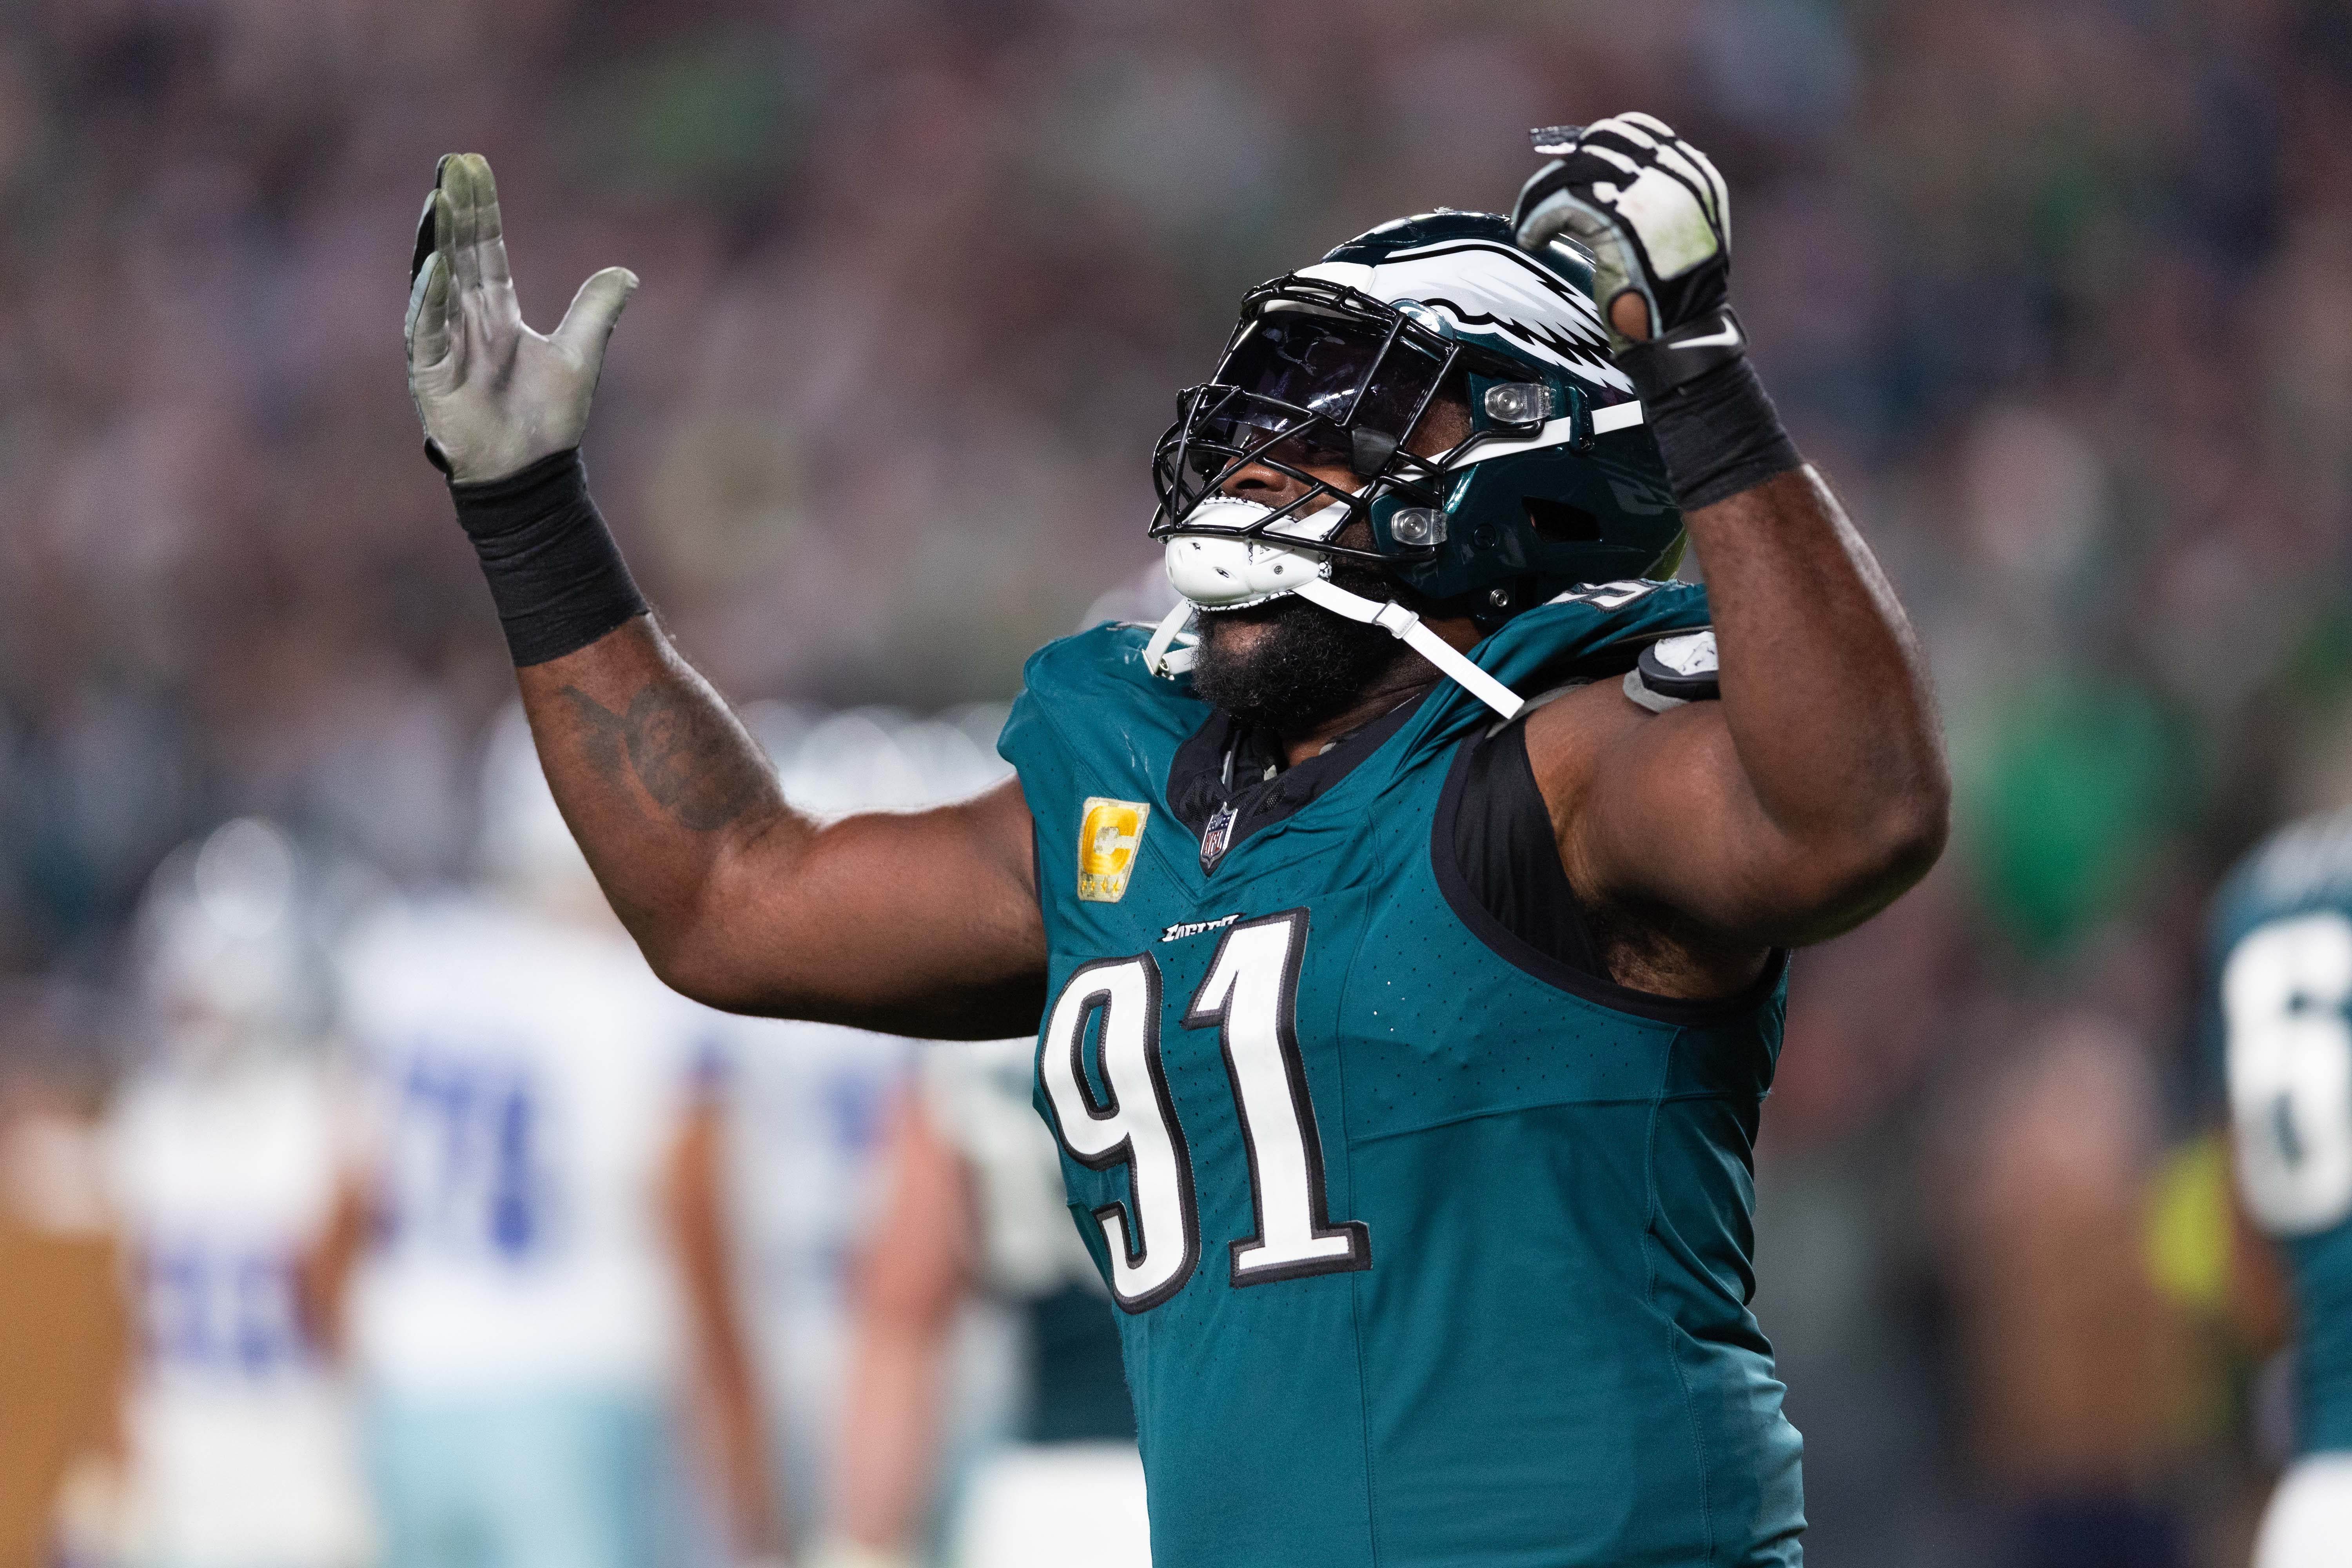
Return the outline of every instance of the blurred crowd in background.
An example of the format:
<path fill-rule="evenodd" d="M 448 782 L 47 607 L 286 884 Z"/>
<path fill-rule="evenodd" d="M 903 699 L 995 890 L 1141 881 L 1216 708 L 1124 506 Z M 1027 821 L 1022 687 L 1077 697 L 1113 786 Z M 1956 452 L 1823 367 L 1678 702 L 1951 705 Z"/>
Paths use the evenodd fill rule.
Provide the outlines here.
<path fill-rule="evenodd" d="M 651 599 L 721 689 L 770 713 L 787 764 L 823 710 L 885 703 L 967 737 L 1039 641 L 1150 597 L 1148 454 L 1181 387 L 1207 373 L 1242 289 L 1386 218 L 1437 205 L 1504 208 L 1526 172 L 1528 127 L 1645 108 L 1712 153 L 1735 193 L 1735 298 L 1791 432 L 1842 489 L 1924 634 L 1947 713 L 1961 813 L 1953 847 L 1930 880 L 1860 932 L 1801 957 L 1759 1163 L 1759 1299 L 1806 1443 L 1811 1554 L 1825 1565 L 2069 1563 L 2068 1541 L 2123 1542 L 2121 1564 L 2237 1562 L 2279 1447 L 2278 1371 L 2238 1306 L 2201 994 L 2204 902 L 2227 863 L 2273 822 L 2352 797 L 2352 16 L 2323 0 L 1642 0 L 961 2 L 41 0 L 0 29 L 0 972 L 9 1169 L 38 1170 L 60 1121 L 115 1114 L 155 1047 L 138 1010 L 137 900 L 174 844 L 257 814 L 383 895 L 424 896 L 470 868 L 484 737 L 510 688 L 495 620 L 404 395 L 398 328 L 415 217 L 440 152 L 480 150 L 496 166 L 525 316 L 546 328 L 588 271 L 623 262 L 645 280 L 613 343 L 586 453 L 593 486 Z M 808 1201 L 848 1258 L 859 1199 L 779 1178 L 797 1130 L 829 1124 L 862 1150 L 905 1047 L 876 1045 L 856 1093 L 781 1068 L 730 1223 Z M 762 1379 L 828 1378 L 838 1333 L 761 1289 L 737 1248 Z M 832 1441 L 820 1422 L 774 1442 L 780 1474 Z M 99 1234 L 105 1218 L 59 1199 L 57 1235 Z"/>

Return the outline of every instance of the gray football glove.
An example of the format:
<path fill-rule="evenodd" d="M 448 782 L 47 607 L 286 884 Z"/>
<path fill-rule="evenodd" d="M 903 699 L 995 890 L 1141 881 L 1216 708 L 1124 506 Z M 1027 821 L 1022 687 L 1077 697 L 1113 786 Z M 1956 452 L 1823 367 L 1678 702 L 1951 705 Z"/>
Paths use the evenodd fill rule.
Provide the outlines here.
<path fill-rule="evenodd" d="M 1557 156 L 1526 183 L 1514 207 L 1513 222 L 1520 246 L 1536 249 L 1565 232 L 1582 242 L 1596 256 L 1595 297 L 1621 358 L 1638 342 L 1619 331 L 1614 307 L 1627 294 L 1641 301 L 1646 312 L 1646 342 L 1732 334 L 1728 346 L 1738 348 L 1737 321 L 1727 321 L 1729 230 L 1727 195 L 1722 178 L 1708 159 L 1654 117 L 1630 111 L 1582 127 L 1558 127 L 1533 132 L 1536 152 Z M 1720 342 L 1696 342 L 1694 348 L 1727 346 Z"/>
<path fill-rule="evenodd" d="M 444 156 L 419 226 L 405 323 L 409 388 L 426 437 L 427 456 L 455 482 L 474 482 L 501 478 L 581 443 L 609 334 L 639 279 L 625 268 L 608 268 L 587 279 L 552 335 L 541 335 L 523 323 L 510 277 L 493 177 L 487 161 L 477 153 Z"/>

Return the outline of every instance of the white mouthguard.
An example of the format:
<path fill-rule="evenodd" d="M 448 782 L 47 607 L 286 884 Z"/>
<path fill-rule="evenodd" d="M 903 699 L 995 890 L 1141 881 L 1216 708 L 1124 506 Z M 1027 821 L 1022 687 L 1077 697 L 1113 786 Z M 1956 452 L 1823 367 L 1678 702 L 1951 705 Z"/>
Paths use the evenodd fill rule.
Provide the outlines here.
<path fill-rule="evenodd" d="M 1144 651 L 1145 667 L 1155 675 L 1173 677 L 1193 668 L 1199 640 L 1183 630 L 1196 610 L 1239 610 L 1293 592 L 1337 616 L 1385 629 L 1507 721 L 1525 706 L 1519 697 L 1422 623 L 1418 616 L 1393 602 L 1384 605 L 1346 591 L 1330 583 L 1330 556 L 1264 542 L 1276 537 L 1319 544 L 1330 539 L 1347 521 L 1347 507 L 1336 502 L 1309 517 L 1283 519 L 1254 537 L 1238 533 L 1269 514 L 1271 508 L 1234 498 L 1215 497 L 1202 502 L 1185 519 L 1187 525 L 1236 530 L 1233 537 L 1190 534 L 1170 539 L 1165 558 L 1168 579 L 1184 599 L 1156 628 Z"/>
<path fill-rule="evenodd" d="M 1200 503 L 1184 520 L 1187 526 L 1231 531 L 1232 537 L 1187 533 L 1168 541 L 1164 564 L 1170 582 L 1185 599 L 1202 609 L 1225 610 L 1250 607 L 1293 590 L 1301 581 L 1329 575 L 1329 556 L 1286 548 L 1271 541 L 1281 539 L 1320 544 L 1334 536 L 1348 520 L 1348 508 L 1336 501 L 1310 516 L 1283 518 L 1254 536 L 1243 533 L 1271 514 L 1272 508 L 1235 498 L 1215 496 Z"/>

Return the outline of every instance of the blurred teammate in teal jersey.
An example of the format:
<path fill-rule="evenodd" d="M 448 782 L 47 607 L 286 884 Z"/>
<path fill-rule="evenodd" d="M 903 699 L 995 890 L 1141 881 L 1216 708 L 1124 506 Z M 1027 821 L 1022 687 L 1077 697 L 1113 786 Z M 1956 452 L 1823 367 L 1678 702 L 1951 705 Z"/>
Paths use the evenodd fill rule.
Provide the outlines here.
<path fill-rule="evenodd" d="M 1106 625 L 1043 649 L 1000 743 L 1018 780 L 940 811 L 820 823 L 789 805 L 739 722 L 661 635 L 588 496 L 577 451 L 605 340 L 635 279 L 617 268 L 592 277 L 551 336 L 521 325 L 487 163 L 446 160 L 415 250 L 408 326 L 411 393 L 499 605 L 548 775 L 613 904 L 670 984 L 717 1006 L 978 1040 L 1038 1026 L 1036 1102 L 1057 1137 L 1072 1215 L 1119 1311 L 1160 1568 L 1799 1563 L 1799 1445 L 1748 1300 L 1752 1140 L 1778 1049 L 1786 951 L 1854 926 L 1916 880 L 1941 849 L 1949 792 L 1916 641 L 1868 548 L 1780 427 L 1728 305 L 1728 198 L 1713 165 L 1658 121 L 1632 114 L 1553 132 L 1511 217 L 1447 211 L 1387 224 L 1247 294 L 1228 349 L 1156 449 L 1154 536 L 1184 604 L 1157 627 Z M 1673 583 L 1688 531 L 1709 587 Z"/>
<path fill-rule="evenodd" d="M 2274 1243 L 2286 1268 L 2294 1306 L 2296 1457 L 2272 1500 L 2258 1542 L 2254 1568 L 2330 1568 L 2352 1560 L 2352 813 L 2302 821 L 2275 834 L 2242 862 L 2218 896 L 2212 924 L 2216 1000 L 2240 1192 L 2245 1215 Z"/>

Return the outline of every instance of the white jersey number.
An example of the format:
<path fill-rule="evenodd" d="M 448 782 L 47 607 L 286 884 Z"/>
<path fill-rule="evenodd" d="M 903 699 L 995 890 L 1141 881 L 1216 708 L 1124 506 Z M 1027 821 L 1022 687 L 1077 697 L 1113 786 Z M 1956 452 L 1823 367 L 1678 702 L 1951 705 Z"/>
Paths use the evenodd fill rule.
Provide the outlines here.
<path fill-rule="evenodd" d="M 1173 1111 L 1160 1054 L 1160 973 L 1149 955 L 1087 964 L 1074 973 L 1055 1007 L 1043 1039 L 1039 1070 L 1064 1148 L 1080 1163 L 1099 1171 L 1128 1163 L 1132 1205 L 1114 1203 L 1093 1211 L 1108 1249 L 1114 1295 L 1132 1313 L 1156 1306 L 1181 1289 L 1197 1258 L 1199 1240 L 1188 1152 Z M 1097 1100 L 1081 1058 L 1089 1024 L 1098 1013 L 1098 1063 L 1108 1097 Z"/>
<path fill-rule="evenodd" d="M 1150 954 L 1086 965 L 1072 976 L 1051 1015 L 1041 1052 L 1040 1074 L 1063 1145 L 1074 1159 L 1096 1171 L 1128 1164 L 1131 1205 L 1114 1203 L 1094 1211 L 1111 1258 L 1113 1291 L 1125 1310 L 1139 1313 L 1181 1290 L 1198 1261 L 1200 1238 L 1190 1156 L 1169 1095 L 1160 1052 L 1161 973 Z M 1360 1222 L 1329 1222 L 1319 1138 L 1296 1036 L 1297 991 L 1309 921 L 1301 909 L 1233 926 L 1225 933 L 1183 1020 L 1186 1028 L 1217 1027 L 1246 1150 L 1255 1231 L 1231 1243 L 1231 1282 L 1244 1286 L 1370 1267 L 1369 1229 Z M 1097 1097 L 1082 1057 L 1090 1023 L 1095 1025 L 1104 1095 Z"/>
<path fill-rule="evenodd" d="M 1297 991 L 1308 923 L 1307 911 L 1298 909 L 1228 929 L 1184 1020 L 1187 1028 L 1217 1026 L 1248 1153 L 1255 1232 L 1232 1244 L 1231 1281 L 1237 1286 L 1368 1267 L 1370 1258 L 1368 1229 L 1360 1221 L 1331 1225 L 1326 1216 L 1325 1174 L 1318 1136 L 1296 1034 Z"/>
<path fill-rule="evenodd" d="M 2346 1009 L 2352 997 L 2352 919 L 2333 910 L 2280 920 L 2258 928 L 2237 943 L 2224 966 L 2221 989 L 2227 1038 L 2227 1072 L 2242 1190 L 2252 1217 L 2274 1235 L 2306 1234 L 2333 1226 L 2352 1215 L 2352 1025 Z"/>

